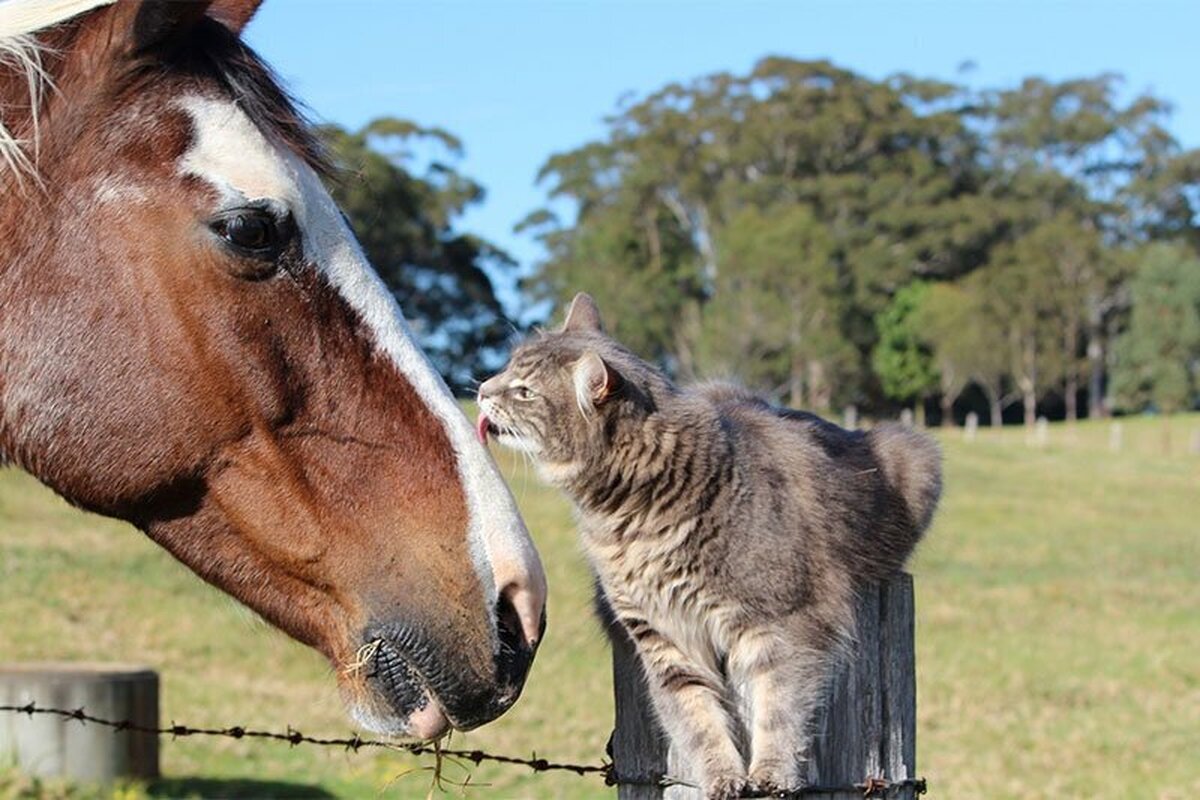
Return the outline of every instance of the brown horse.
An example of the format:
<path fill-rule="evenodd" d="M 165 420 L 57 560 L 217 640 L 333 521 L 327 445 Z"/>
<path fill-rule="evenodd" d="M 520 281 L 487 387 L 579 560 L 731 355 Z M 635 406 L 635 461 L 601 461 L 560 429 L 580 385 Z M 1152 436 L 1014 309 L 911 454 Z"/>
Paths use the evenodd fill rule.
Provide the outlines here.
<path fill-rule="evenodd" d="M 134 523 L 203 578 L 234 596 L 335 664 L 351 712 L 366 729 L 427 738 L 490 721 L 511 706 L 521 689 L 545 620 L 543 570 L 507 488 L 447 389 L 418 349 L 394 301 L 369 265 L 320 179 L 320 149 L 265 65 L 238 38 L 258 1 L 12 0 L 0 4 L 0 453 L 81 507 Z"/>

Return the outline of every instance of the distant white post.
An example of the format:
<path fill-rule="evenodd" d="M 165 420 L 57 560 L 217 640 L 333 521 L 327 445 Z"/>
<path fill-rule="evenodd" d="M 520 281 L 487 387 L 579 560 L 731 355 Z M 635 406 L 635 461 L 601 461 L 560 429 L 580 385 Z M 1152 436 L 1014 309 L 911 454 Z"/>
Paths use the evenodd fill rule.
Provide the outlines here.
<path fill-rule="evenodd" d="M 1034 444 L 1039 448 L 1044 448 L 1048 445 L 1049 435 L 1048 420 L 1044 417 L 1038 417 L 1035 424 L 1034 437 Z"/>
<path fill-rule="evenodd" d="M 979 423 L 979 417 L 976 412 L 972 411 L 966 415 L 963 433 L 964 440 L 968 442 L 974 442 L 977 436 Z"/>
<path fill-rule="evenodd" d="M 1118 453 L 1122 450 L 1123 442 L 1123 428 L 1122 423 L 1115 421 L 1110 425 L 1109 438 L 1109 450 L 1114 453 Z"/>
<path fill-rule="evenodd" d="M 64 777 L 86 782 L 108 782 L 121 778 L 153 779 L 159 776 L 157 735 L 124 731 L 55 716 L 12 713 L 0 715 L 0 758 L 26 773 L 43 777 Z M 39 708 L 82 709 L 92 716 L 152 728 L 158 727 L 158 674 L 151 669 L 103 664 L 26 663 L 22 664 L 0 664 L 0 705 L 23 706 L 33 702 Z"/>

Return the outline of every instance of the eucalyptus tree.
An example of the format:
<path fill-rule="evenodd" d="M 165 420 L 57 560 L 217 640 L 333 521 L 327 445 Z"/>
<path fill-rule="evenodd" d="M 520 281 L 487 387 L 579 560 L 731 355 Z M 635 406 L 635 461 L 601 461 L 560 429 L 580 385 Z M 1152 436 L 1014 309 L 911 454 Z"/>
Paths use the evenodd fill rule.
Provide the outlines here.
<path fill-rule="evenodd" d="M 1196 403 L 1200 383 L 1200 259 L 1185 245 L 1160 243 L 1147 247 L 1131 285 L 1133 302 L 1130 326 L 1118 342 L 1115 382 L 1118 401 L 1125 408 L 1135 410 L 1149 405 L 1166 414 L 1189 409 Z"/>
<path fill-rule="evenodd" d="M 1056 367 L 1069 419 L 1073 419 L 1081 369 L 1087 369 L 1089 417 L 1103 414 L 1104 381 L 1111 348 L 1111 334 L 1127 312 L 1126 265 L 1122 252 L 1149 238 L 1194 230 L 1197 194 L 1187 189 L 1187 179 L 1200 176 L 1200 155 L 1184 152 L 1165 127 L 1170 105 L 1148 93 L 1120 102 L 1121 77 L 1114 73 L 1057 82 L 1031 76 L 1017 86 L 982 92 L 973 112 L 974 125 L 986 146 L 984 158 L 991 177 L 986 190 L 1005 219 L 1001 256 L 1031 258 L 1050 273 L 1043 282 L 1029 275 L 1024 284 L 1055 292 L 1062 333 Z M 1031 369 L 1029 339 L 1024 335 L 1025 349 L 1018 381 L 1028 389 Z M 1052 387 L 1045 369 L 1038 393 Z M 1049 360 L 1051 344 L 1040 348 Z"/>
<path fill-rule="evenodd" d="M 964 273 L 982 260 L 993 223 L 972 199 L 979 176 L 974 166 L 976 146 L 956 107 L 956 87 L 901 76 L 877 82 L 827 63 L 768 57 L 743 76 L 720 73 L 668 87 L 624 106 L 610 120 L 606 139 L 552 157 L 541 170 L 551 198 L 569 201 L 575 219 L 539 228 L 550 255 L 538 268 L 539 285 L 560 298 L 584 287 L 634 321 L 624 325 L 644 351 L 687 375 L 754 364 L 759 387 L 820 407 L 873 391 L 869 357 L 876 338 L 873 319 L 914 275 L 946 278 Z M 645 322 L 650 308 L 667 312 L 668 331 Z M 768 233 L 768 227 L 778 232 L 755 244 L 739 227 Z M 550 218 L 539 212 L 530 219 L 541 224 Z"/>

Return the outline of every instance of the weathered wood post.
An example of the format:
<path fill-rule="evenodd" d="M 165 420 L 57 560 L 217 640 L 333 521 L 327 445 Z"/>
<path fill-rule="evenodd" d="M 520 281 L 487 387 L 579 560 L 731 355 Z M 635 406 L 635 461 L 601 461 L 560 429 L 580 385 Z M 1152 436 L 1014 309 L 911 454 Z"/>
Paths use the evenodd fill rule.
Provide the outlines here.
<path fill-rule="evenodd" d="M 68 777 L 79 781 L 106 782 L 121 778 L 153 779 L 159 776 L 157 735 L 118 730 L 55 716 L 12 714 L 0 715 L 0 758 L 13 761 L 22 772 L 45 777 Z M 20 664 L 0 664 L 0 705 L 21 706 L 29 703 L 66 710 L 83 709 L 93 716 L 152 728 L 158 726 L 158 674 L 151 669 L 118 665 L 55 663 L 28 663 Z"/>
<path fill-rule="evenodd" d="M 851 786 L 873 777 L 893 783 L 917 778 L 915 760 L 916 709 L 913 592 L 911 576 L 902 573 L 881 586 L 871 586 L 860 595 L 857 612 L 858 642 L 852 657 L 843 665 L 832 684 L 818 722 L 808 777 L 809 786 Z M 614 637 L 613 649 L 616 722 L 611 748 L 617 777 L 638 782 L 619 786 L 619 800 L 690 800 L 701 797 L 699 791 L 681 786 L 661 787 L 654 784 L 662 775 L 694 782 L 693 770 L 673 752 L 656 722 L 646 694 L 645 680 L 631 644 L 625 637 Z M 805 794 L 820 800 L 861 800 L 864 791 L 860 790 Z M 915 799 L 914 786 L 888 793 L 889 798 Z"/>

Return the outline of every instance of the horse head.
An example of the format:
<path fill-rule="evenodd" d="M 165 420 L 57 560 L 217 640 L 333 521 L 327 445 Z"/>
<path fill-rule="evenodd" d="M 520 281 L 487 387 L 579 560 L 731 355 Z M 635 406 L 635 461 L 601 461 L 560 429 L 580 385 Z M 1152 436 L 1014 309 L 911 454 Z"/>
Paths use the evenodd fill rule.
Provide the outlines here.
<path fill-rule="evenodd" d="M 492 720 L 518 696 L 544 626 L 545 579 L 534 547 L 497 469 L 450 393 L 419 349 L 397 305 L 368 263 L 322 181 L 320 148 L 269 70 L 238 37 L 258 2 L 136 0 L 42 3 L 13 0 L 0 13 L 0 372 L 0 452 L 78 506 L 132 522 L 202 577 L 331 660 L 353 715 L 373 732 L 428 737 Z"/>

